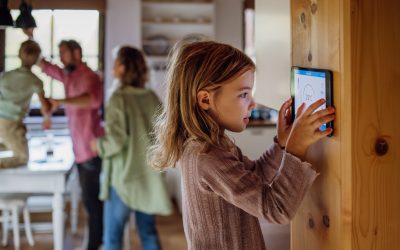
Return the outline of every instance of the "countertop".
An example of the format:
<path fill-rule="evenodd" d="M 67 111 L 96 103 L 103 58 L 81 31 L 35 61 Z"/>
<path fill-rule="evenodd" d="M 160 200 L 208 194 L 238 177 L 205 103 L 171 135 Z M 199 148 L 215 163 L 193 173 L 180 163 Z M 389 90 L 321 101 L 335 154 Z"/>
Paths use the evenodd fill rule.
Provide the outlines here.
<path fill-rule="evenodd" d="M 276 127 L 276 121 L 270 120 L 253 119 L 251 119 L 248 125 L 248 127 Z"/>

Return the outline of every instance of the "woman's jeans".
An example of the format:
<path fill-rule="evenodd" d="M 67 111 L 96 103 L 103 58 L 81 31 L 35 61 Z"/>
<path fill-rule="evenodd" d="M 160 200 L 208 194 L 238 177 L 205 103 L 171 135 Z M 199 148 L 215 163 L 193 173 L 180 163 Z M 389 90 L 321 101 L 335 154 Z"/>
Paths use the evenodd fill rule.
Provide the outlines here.
<path fill-rule="evenodd" d="M 104 220 L 104 250 L 122 250 L 122 238 L 126 221 L 128 223 L 130 212 L 135 212 L 137 229 L 142 245 L 142 250 L 157 250 L 161 249 L 157 231 L 155 227 L 155 216 L 132 210 L 121 201 L 114 188 L 111 187 L 110 190 L 108 200 L 105 201 Z"/>

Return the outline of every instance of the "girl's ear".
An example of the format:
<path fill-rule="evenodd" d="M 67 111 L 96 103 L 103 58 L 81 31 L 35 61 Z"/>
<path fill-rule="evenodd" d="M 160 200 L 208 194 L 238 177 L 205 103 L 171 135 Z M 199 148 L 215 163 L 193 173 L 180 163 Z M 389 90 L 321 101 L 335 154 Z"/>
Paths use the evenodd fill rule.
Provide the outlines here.
<path fill-rule="evenodd" d="M 204 90 L 200 90 L 197 94 L 197 102 L 201 109 L 205 110 L 209 110 L 210 108 L 210 93 L 208 91 Z"/>

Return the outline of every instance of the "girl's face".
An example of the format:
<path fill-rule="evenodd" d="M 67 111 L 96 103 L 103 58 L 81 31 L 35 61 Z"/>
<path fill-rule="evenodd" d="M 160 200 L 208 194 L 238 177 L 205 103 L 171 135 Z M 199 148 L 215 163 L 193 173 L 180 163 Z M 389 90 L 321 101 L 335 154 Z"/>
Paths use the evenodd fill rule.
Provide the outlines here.
<path fill-rule="evenodd" d="M 250 70 L 244 73 L 240 76 L 233 80 L 225 83 L 217 90 L 209 93 L 208 98 L 202 102 L 209 102 L 207 109 L 215 120 L 222 128 L 235 132 L 240 132 L 244 130 L 248 124 L 251 111 L 255 106 L 255 103 L 252 95 L 252 91 L 254 83 L 254 72 Z"/>
<path fill-rule="evenodd" d="M 125 68 L 123 64 L 122 65 L 118 59 L 115 59 L 113 67 L 113 74 L 114 78 L 120 79 L 123 75 L 125 71 Z"/>

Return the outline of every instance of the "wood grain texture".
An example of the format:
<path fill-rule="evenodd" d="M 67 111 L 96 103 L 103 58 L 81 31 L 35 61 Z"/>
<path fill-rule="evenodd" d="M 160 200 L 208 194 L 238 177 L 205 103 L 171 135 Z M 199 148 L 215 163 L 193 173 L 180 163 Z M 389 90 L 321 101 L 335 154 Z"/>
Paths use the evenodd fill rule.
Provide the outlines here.
<path fill-rule="evenodd" d="M 321 1 L 292 0 L 292 61 L 294 65 L 331 69 L 334 73 L 334 104 L 336 108 L 335 136 L 318 143 L 309 149 L 308 160 L 318 167 L 321 174 L 303 203 L 292 225 L 292 249 L 323 250 L 333 249 L 348 250 L 353 249 L 396 250 L 400 244 L 400 201 L 398 193 L 400 189 L 400 114 L 399 106 L 400 80 L 400 2 L 393 0 L 343 0 Z M 388 153 L 379 157 L 375 151 L 375 143 L 379 137 L 388 142 Z"/>
<path fill-rule="evenodd" d="M 352 243 L 353 249 L 369 249 L 373 250 L 390 249 L 399 249 L 400 241 L 400 201 L 399 197 L 400 183 L 400 112 L 399 108 L 400 78 L 400 14 L 399 16 L 400 2 L 393 0 L 371 0 L 367 1 L 354 1 L 352 16 L 352 83 L 353 99 L 352 103 L 353 111 L 353 163 L 353 239 Z M 375 142 L 379 137 L 388 141 L 389 149 L 386 155 L 378 156 L 374 148 Z"/>
<path fill-rule="evenodd" d="M 321 174 L 304 200 L 301 208 L 292 224 L 292 250 L 309 249 L 321 250 L 326 249 L 334 250 L 341 249 L 342 238 L 344 233 L 341 222 L 343 198 L 342 176 L 350 174 L 351 167 L 342 172 L 341 142 L 343 137 L 341 131 L 345 124 L 345 120 L 341 119 L 344 109 L 342 105 L 341 95 L 343 84 L 340 71 L 340 0 L 325 1 L 292 0 L 292 59 L 293 65 L 299 66 L 329 69 L 333 71 L 333 90 L 334 104 L 337 109 L 337 121 L 335 121 L 335 135 L 330 138 L 326 138 L 311 147 L 308 153 L 307 160 L 317 167 Z"/>

